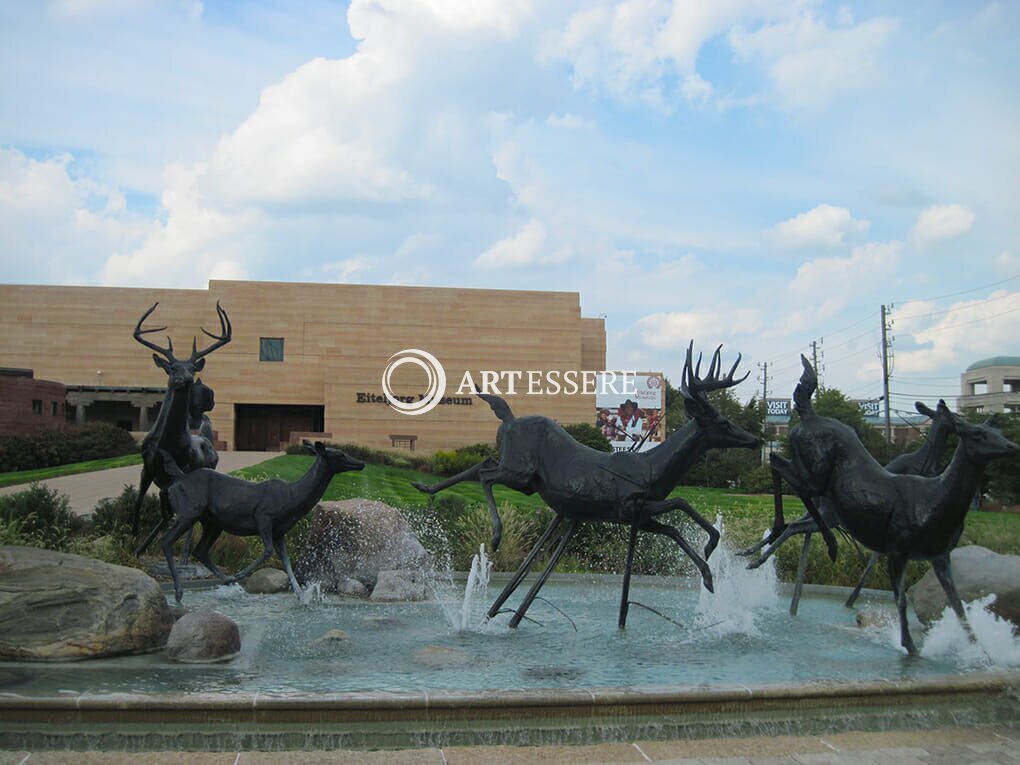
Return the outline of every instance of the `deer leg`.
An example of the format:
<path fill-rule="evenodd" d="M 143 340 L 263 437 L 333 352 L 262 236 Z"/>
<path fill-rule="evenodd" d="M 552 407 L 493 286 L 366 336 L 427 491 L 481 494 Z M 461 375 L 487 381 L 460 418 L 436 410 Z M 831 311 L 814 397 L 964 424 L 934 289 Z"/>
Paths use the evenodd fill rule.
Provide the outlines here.
<path fill-rule="evenodd" d="M 411 482 L 414 487 L 420 491 L 432 495 L 452 486 L 464 481 L 478 481 L 481 470 L 495 468 L 498 464 L 493 458 L 486 458 L 485 460 L 459 473 L 440 482 L 432 484 L 426 484 L 422 482 Z"/>
<path fill-rule="evenodd" d="M 859 596 L 867 580 L 878 561 L 881 556 L 879 552 L 872 552 L 863 572 L 857 584 L 845 603 L 845 607 L 852 608 Z"/>
<path fill-rule="evenodd" d="M 203 521 L 203 533 L 193 551 L 195 558 L 198 560 L 223 583 L 227 583 L 227 577 L 211 560 L 209 556 L 209 552 L 212 546 L 221 534 L 222 530 L 219 526 Z"/>
<path fill-rule="evenodd" d="M 491 543 L 491 549 L 495 552 L 500 544 L 502 532 L 502 523 L 494 497 L 492 488 L 493 484 L 499 481 L 499 473 L 498 468 L 479 468 L 479 477 L 485 496 L 493 528 Z"/>
<path fill-rule="evenodd" d="M 182 601 L 183 591 L 179 575 L 174 561 L 173 546 L 177 539 L 196 523 L 198 518 L 178 515 L 177 520 L 160 540 L 160 545 L 164 552 L 174 585 L 175 597 L 178 604 Z"/>
<path fill-rule="evenodd" d="M 578 521 L 571 520 L 559 543 L 542 574 L 529 591 L 510 620 L 509 627 L 513 629 L 517 627 L 540 590 L 552 572 L 578 527 Z"/>
<path fill-rule="evenodd" d="M 675 541 L 689 558 L 693 561 L 701 574 L 705 588 L 710 592 L 714 592 L 713 583 L 711 572 L 705 560 L 701 558 L 687 542 L 676 528 L 670 525 L 659 522 L 649 518 L 640 526 L 641 530 L 667 536 Z"/>
<path fill-rule="evenodd" d="M 717 546 L 720 538 L 719 531 L 684 499 L 680 497 L 662 501 L 648 501 L 644 503 L 644 510 L 648 511 L 650 515 L 659 515 L 677 509 L 682 510 L 704 530 L 708 533 L 709 538 L 704 549 L 704 559 L 708 559 Z"/>
<path fill-rule="evenodd" d="M 830 559 L 835 561 L 837 556 L 837 543 L 834 535 L 815 504 L 814 499 L 815 492 L 811 491 L 799 477 L 793 464 L 774 454 L 770 458 L 773 474 L 775 511 L 776 515 L 774 525 L 769 540 L 770 544 L 776 540 L 786 526 L 783 516 L 781 484 L 784 477 L 801 500 L 825 541 Z"/>
<path fill-rule="evenodd" d="M 263 522 L 258 523 L 260 536 L 264 545 L 264 550 L 259 557 L 240 572 L 235 574 L 227 579 L 225 583 L 232 583 L 239 582 L 246 578 L 267 560 L 270 558 L 273 552 L 273 539 L 271 523 L 268 520 Z"/>
<path fill-rule="evenodd" d="M 932 560 L 932 565 L 937 578 L 943 589 L 953 610 L 957 615 L 971 642 L 976 644 L 977 638 L 966 616 L 962 602 L 955 587 L 952 575 L 950 557 L 948 553 Z"/>
<path fill-rule="evenodd" d="M 796 576 L 793 595 L 792 597 L 789 611 L 791 616 L 796 616 L 797 614 L 803 586 L 806 575 L 806 569 L 809 555 L 812 532 L 804 533 L 804 539 Z"/>
<path fill-rule="evenodd" d="M 630 530 L 629 541 L 622 587 L 618 624 L 619 629 L 624 629 L 626 626 L 626 621 L 629 609 L 629 592 L 632 569 L 635 550 L 638 537 L 639 525 L 636 519 L 630 526 Z"/>
<path fill-rule="evenodd" d="M 901 644 L 911 656 L 917 656 L 917 650 L 909 631 L 906 606 L 905 578 L 907 558 L 898 556 L 889 556 L 887 560 L 888 570 L 899 617 L 901 632 Z"/>
<path fill-rule="evenodd" d="M 180 565 L 188 565 L 192 549 L 193 526 L 185 535 L 180 558 Z"/>
<path fill-rule="evenodd" d="M 528 554 L 510 581 L 490 608 L 487 614 L 488 618 L 493 618 L 505 602 L 522 582 L 540 551 L 563 520 L 563 516 L 555 515 L 541 537 Z"/>
<path fill-rule="evenodd" d="M 166 490 L 160 490 L 159 499 L 162 518 L 153 528 L 149 533 L 146 538 L 136 550 L 134 555 L 137 557 L 141 556 L 163 528 L 169 523 L 173 516 L 173 512 L 170 508 L 166 493 Z"/>
<path fill-rule="evenodd" d="M 139 490 L 133 507 L 132 536 L 137 538 L 139 531 L 141 508 L 148 490 L 152 482 L 152 477 L 143 463 Z"/>
<path fill-rule="evenodd" d="M 301 595 L 301 588 L 292 569 L 288 554 L 285 545 L 285 538 L 282 536 L 274 539 L 274 546 L 288 576 L 293 592 L 300 597 Z"/>
<path fill-rule="evenodd" d="M 748 565 L 748 569 L 754 569 L 764 564 L 784 543 L 797 534 L 809 534 L 817 530 L 817 526 L 809 516 L 806 520 L 804 519 L 788 524 L 777 538 L 766 547 L 765 552 L 754 561 Z M 768 544 L 768 539 L 763 540 Z"/>

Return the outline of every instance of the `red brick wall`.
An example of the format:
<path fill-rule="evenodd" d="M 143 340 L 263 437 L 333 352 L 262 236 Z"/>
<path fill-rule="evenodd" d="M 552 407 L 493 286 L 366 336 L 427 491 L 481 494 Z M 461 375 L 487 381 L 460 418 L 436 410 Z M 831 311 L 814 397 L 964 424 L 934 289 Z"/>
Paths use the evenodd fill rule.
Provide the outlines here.
<path fill-rule="evenodd" d="M 65 415 L 65 387 L 62 383 L 25 377 L 0 376 L 0 435 L 27 434 L 47 429 L 63 429 L 67 427 Z M 33 401 L 41 402 L 41 412 L 33 410 Z M 52 414 L 54 402 L 56 406 L 56 415 Z"/>

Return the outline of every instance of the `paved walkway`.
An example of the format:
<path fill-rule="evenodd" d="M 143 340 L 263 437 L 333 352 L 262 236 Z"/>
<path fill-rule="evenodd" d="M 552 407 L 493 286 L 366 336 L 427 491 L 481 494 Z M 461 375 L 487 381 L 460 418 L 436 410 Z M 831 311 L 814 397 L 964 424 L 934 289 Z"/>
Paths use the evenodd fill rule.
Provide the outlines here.
<path fill-rule="evenodd" d="M 987 728 L 944 728 L 936 730 L 844 733 L 825 736 L 783 736 L 683 741 L 645 741 L 584 746 L 507 747 L 503 746 L 455 747 L 409 750 L 301 752 L 22 752 L 0 751 L 0 765 L 57 765 L 63 763 L 107 765 L 187 765 L 283 765 L 293 763 L 304 765 L 530 765 L 541 762 L 553 765 L 608 765 L 612 763 L 667 763 L 678 765 L 979 765 L 1020 763 L 1020 731 L 1007 727 Z"/>
<path fill-rule="evenodd" d="M 131 466 L 55 478 L 40 482 L 69 497 L 71 510 L 78 515 L 90 515 L 100 499 L 119 496 L 125 484 L 137 486 L 140 478 L 141 465 Z M 230 472 L 256 464 L 279 455 L 276 453 L 233 451 L 220 452 L 217 470 L 221 472 Z M 0 495 L 12 493 L 26 489 L 28 485 L 22 484 L 0 488 Z M 148 493 L 154 496 L 158 494 L 158 488 L 153 485 Z"/>

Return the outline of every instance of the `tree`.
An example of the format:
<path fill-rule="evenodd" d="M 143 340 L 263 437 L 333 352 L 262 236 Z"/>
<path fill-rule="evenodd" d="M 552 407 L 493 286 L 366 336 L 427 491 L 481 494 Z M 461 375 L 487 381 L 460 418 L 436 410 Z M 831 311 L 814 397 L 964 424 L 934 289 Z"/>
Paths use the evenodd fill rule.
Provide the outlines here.
<path fill-rule="evenodd" d="M 584 445 L 599 451 L 608 452 L 612 450 L 611 444 L 600 429 L 589 423 L 575 423 L 562 426 L 575 440 Z"/>

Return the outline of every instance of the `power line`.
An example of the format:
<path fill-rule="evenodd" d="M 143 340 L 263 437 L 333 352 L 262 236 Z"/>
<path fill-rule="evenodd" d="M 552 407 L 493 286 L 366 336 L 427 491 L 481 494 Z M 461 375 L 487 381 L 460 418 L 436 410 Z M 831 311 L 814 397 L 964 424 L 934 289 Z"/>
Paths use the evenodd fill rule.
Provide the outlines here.
<path fill-rule="evenodd" d="M 954 312 L 961 312 L 999 301 L 1011 298 L 1016 297 L 1016 293 L 1009 293 L 997 297 L 975 302 L 968 305 L 960 307 L 952 307 L 927 313 L 912 314 L 904 316 L 895 317 L 900 320 L 919 318 L 927 318 L 947 314 Z"/>
<path fill-rule="evenodd" d="M 944 299 L 961 295 L 968 294 L 993 287 L 1020 279 L 1020 273 L 1002 280 L 988 284 L 978 286 L 970 289 L 928 298 L 917 298 L 899 302 L 933 302 Z"/>

